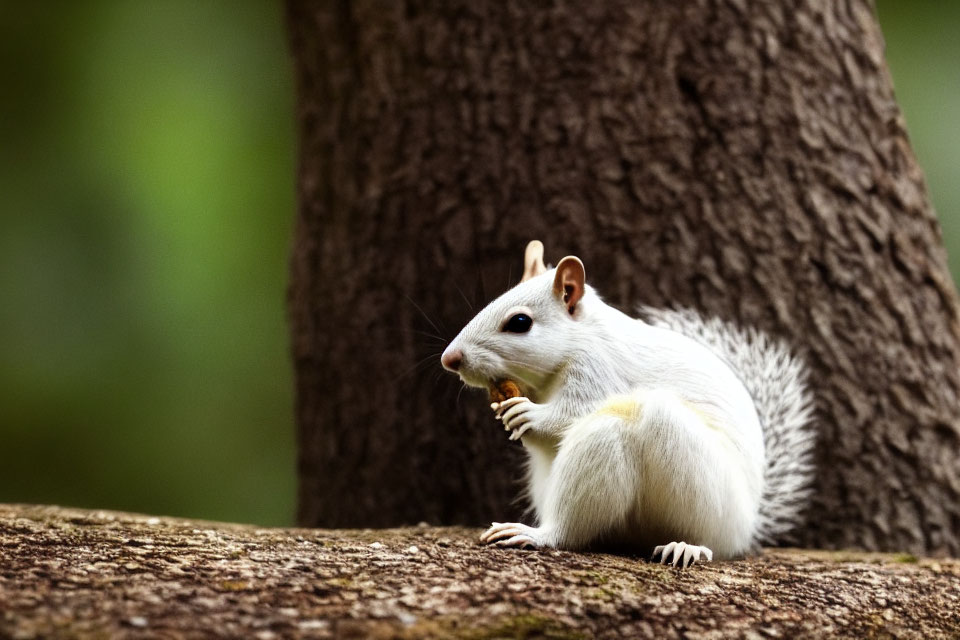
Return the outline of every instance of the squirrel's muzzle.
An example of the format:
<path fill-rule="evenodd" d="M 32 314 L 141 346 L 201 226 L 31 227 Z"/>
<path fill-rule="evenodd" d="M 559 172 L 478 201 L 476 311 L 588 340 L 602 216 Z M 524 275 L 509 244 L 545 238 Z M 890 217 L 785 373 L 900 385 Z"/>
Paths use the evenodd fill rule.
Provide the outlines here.
<path fill-rule="evenodd" d="M 459 369 L 463 359 L 463 355 L 460 349 L 452 349 L 448 348 L 444 352 L 441 358 L 441 362 L 444 368 L 453 372 L 457 372 Z"/>

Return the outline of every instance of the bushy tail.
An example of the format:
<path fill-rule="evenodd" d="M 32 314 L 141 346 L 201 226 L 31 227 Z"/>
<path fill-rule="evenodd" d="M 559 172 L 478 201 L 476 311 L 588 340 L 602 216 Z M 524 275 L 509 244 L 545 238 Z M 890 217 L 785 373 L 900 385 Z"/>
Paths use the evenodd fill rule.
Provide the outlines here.
<path fill-rule="evenodd" d="M 666 310 L 643 307 L 640 315 L 650 324 L 675 331 L 693 339 L 708 347 L 726 361 L 740 377 L 754 401 L 764 434 L 766 465 L 764 476 L 765 486 L 759 509 L 759 525 L 755 541 L 764 545 L 786 541 L 788 533 L 800 524 L 811 493 L 814 470 L 813 455 L 816 434 L 813 424 L 813 398 L 807 387 L 807 372 L 803 362 L 791 354 L 785 344 L 753 329 L 743 329 L 715 318 L 706 320 L 696 312 L 688 309 Z"/>

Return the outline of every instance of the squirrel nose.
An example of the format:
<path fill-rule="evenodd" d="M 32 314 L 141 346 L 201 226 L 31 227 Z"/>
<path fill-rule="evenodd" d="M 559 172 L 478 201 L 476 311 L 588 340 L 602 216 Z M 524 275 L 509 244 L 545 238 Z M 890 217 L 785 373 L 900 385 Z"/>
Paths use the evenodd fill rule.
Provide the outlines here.
<path fill-rule="evenodd" d="M 442 365 L 448 370 L 456 372 L 459 368 L 463 359 L 463 353 L 458 349 L 451 350 L 447 349 L 443 354 L 441 360 Z"/>

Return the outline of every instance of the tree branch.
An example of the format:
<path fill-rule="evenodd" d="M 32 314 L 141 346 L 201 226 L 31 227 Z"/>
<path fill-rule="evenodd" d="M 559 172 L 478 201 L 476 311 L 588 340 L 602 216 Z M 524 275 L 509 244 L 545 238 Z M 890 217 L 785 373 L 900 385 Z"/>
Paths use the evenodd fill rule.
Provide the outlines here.
<path fill-rule="evenodd" d="M 729 637 L 755 631 L 780 637 L 827 634 L 861 637 L 884 634 L 932 637 L 960 634 L 960 560 L 919 559 L 908 555 L 776 549 L 743 561 L 708 564 L 683 571 L 645 562 L 638 558 L 597 553 L 531 552 L 485 548 L 477 544 L 478 529 L 423 527 L 382 530 L 331 530 L 279 529 L 51 507 L 0 505 L 0 637 L 41 637 L 299 637 L 508 637 L 657 636 Z"/>

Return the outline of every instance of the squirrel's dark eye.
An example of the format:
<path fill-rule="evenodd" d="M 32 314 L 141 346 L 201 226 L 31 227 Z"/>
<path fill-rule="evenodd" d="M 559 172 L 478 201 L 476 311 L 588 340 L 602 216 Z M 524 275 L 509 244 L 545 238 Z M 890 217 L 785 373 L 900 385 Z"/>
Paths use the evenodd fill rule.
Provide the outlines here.
<path fill-rule="evenodd" d="M 533 320 L 527 314 L 516 314 L 510 318 L 503 328 L 503 331 L 518 333 L 524 333 L 530 330 Z"/>

